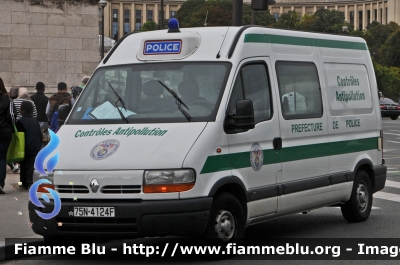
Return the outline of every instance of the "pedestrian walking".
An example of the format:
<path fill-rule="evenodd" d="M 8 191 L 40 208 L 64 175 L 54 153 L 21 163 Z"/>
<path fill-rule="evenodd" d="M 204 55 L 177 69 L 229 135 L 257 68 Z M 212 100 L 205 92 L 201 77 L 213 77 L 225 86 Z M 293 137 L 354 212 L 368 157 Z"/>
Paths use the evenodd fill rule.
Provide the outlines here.
<path fill-rule="evenodd" d="M 16 111 L 16 117 L 18 120 L 21 116 L 20 112 L 19 112 L 22 102 L 27 101 L 31 102 L 31 103 L 33 106 L 33 115 L 35 119 L 37 116 L 37 112 L 35 104 L 34 104 L 29 95 L 28 92 L 27 88 L 23 87 L 20 87 L 18 91 L 18 98 L 13 100 L 13 103 L 15 107 Z"/>
<path fill-rule="evenodd" d="M 58 111 L 61 105 L 67 105 L 67 109 L 71 110 L 72 106 L 71 99 L 67 98 L 69 97 L 65 97 L 61 99 L 58 104 L 57 103 L 55 107 L 56 111 L 53 114 L 51 121 L 50 128 L 53 132 L 57 133 L 62 124 L 60 124 L 58 116 Z M 63 121 L 61 122 L 63 123 Z"/>
<path fill-rule="evenodd" d="M 41 149 L 42 143 L 42 135 L 39 123 L 33 116 L 33 103 L 30 101 L 25 101 L 21 103 L 20 111 L 21 117 L 16 123 L 17 129 L 20 132 L 25 132 L 25 155 L 24 159 L 20 164 L 20 182 L 22 182 L 22 186 L 28 190 L 33 183 L 34 164 L 36 156 Z"/>
<path fill-rule="evenodd" d="M 84 76 L 81 81 L 82 82 L 80 86 L 83 90 L 84 89 L 86 85 L 90 78 L 90 76 Z"/>
<path fill-rule="evenodd" d="M 45 91 L 45 84 L 42 82 L 38 82 L 36 85 L 36 91 L 37 91 L 33 96 L 32 94 L 31 99 L 34 103 L 36 107 L 37 113 L 37 119 L 39 123 L 44 122 L 48 123 L 48 119 L 46 115 L 46 109 L 49 99 L 44 93 Z"/>
<path fill-rule="evenodd" d="M 67 84 L 63 82 L 59 82 L 61 83 L 58 83 L 58 92 L 50 97 L 46 109 L 46 114 L 48 118 L 48 119 L 50 122 L 54 113 L 57 109 L 55 107 L 59 102 L 62 98 L 67 97 L 70 99 L 73 97 L 68 93 L 67 88 Z"/>
<path fill-rule="evenodd" d="M 72 106 L 74 105 L 77 100 L 83 89 L 79 86 L 74 86 L 73 88 L 72 86 L 71 92 L 72 96 L 71 101 Z"/>
<path fill-rule="evenodd" d="M 11 100 L 13 100 L 17 98 L 18 96 L 19 87 L 14 86 L 12 87 L 11 88 L 9 94 Z"/>
<path fill-rule="evenodd" d="M 9 145 L 11 141 L 13 129 L 12 127 L 13 119 L 13 109 L 9 107 L 12 105 L 5 87 L 3 81 L 0 77 L 0 194 L 5 194 L 4 190 L 6 174 L 6 164 L 7 152 Z"/>

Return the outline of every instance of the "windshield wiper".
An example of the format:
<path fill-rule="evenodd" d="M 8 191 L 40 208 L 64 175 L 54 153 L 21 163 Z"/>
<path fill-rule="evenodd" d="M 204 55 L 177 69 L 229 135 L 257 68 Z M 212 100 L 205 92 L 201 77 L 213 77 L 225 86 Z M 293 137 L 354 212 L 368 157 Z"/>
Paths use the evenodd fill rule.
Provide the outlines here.
<path fill-rule="evenodd" d="M 181 106 L 183 105 L 184 106 L 189 110 L 189 108 L 187 106 L 178 96 L 173 90 L 169 88 L 164 84 L 160 81 L 158 80 L 159 83 L 173 96 L 176 100 L 176 102 L 175 102 L 178 106 L 178 108 L 187 119 L 190 122 L 194 122 L 194 120 L 190 115 L 190 114 L 185 111 Z"/>
<path fill-rule="evenodd" d="M 122 99 L 112 86 L 108 80 L 108 83 L 111 89 L 112 89 L 115 94 L 117 98 L 117 100 L 114 105 L 117 109 L 122 119 L 123 120 L 127 122 L 125 123 L 129 123 L 129 122 L 125 116 L 123 114 L 119 108 L 117 104 L 119 102 L 120 102 L 125 110 L 126 112 L 127 110 L 124 103 Z"/>

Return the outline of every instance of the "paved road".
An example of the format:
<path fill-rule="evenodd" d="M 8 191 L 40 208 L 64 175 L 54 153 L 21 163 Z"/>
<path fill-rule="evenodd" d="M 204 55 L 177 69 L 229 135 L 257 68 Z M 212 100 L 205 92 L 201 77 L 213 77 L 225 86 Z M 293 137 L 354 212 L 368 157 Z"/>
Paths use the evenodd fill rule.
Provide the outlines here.
<path fill-rule="evenodd" d="M 251 226 L 246 229 L 246 242 L 250 243 L 255 239 L 267 242 L 272 238 L 314 238 L 318 241 L 318 238 L 398 238 L 400 234 L 400 213 L 399 209 L 400 203 L 400 119 L 395 121 L 384 118 L 383 122 L 384 130 L 384 156 L 388 169 L 388 176 L 386 186 L 383 190 L 374 195 L 373 209 L 370 218 L 366 222 L 354 224 L 347 223 L 342 217 L 340 209 L 333 207 L 314 210 L 307 214 L 296 214 L 269 221 L 262 224 Z M 7 195 L 0 197 L 0 203 L 7 201 L 7 209 L 0 212 L 0 220 L 5 220 L 0 229 L 0 239 L 9 236 L 17 237 L 34 235 L 29 229 L 26 209 L 27 193 L 17 189 L 15 176 L 9 174 L 9 183 L 6 189 Z M 5 264 L 44 264 L 91 264 L 109 264 L 111 261 L 50 261 L 50 256 L 43 256 L 38 260 L 32 260 L 20 259 L 16 261 L 6 261 Z M 339 264 L 351 264 L 360 263 L 357 261 L 246 261 L 246 264 L 307 264 Z M 130 240 L 123 241 L 129 244 L 142 243 L 149 245 L 164 242 L 165 239 L 153 238 Z M 395 261 L 361 261 L 366 264 L 399 264 Z M 244 261 L 220 260 L 212 263 L 225 264 L 242 264 Z M 120 246 L 121 241 L 111 241 L 110 245 Z M 205 264 L 211 262 L 191 261 L 191 263 L 200 263 Z M 170 261 L 169 263 L 187 263 L 183 261 Z M 22 215 L 17 215 L 18 211 L 22 211 Z M 134 263 L 142 264 L 146 262 L 142 261 Z"/>

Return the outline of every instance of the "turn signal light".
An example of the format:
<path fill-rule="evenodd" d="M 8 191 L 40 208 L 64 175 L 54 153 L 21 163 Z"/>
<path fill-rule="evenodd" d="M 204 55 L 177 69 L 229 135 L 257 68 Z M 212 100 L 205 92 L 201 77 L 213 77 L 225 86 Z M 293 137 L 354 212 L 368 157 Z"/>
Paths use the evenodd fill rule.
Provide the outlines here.
<path fill-rule="evenodd" d="M 179 192 L 188 191 L 194 187 L 194 183 L 188 183 L 184 184 L 180 184 L 162 185 L 144 185 L 143 188 L 143 192 L 146 193 L 160 193 Z"/>
<path fill-rule="evenodd" d="M 50 193 L 44 188 L 50 188 L 54 190 L 55 190 L 55 186 L 51 184 L 42 184 L 44 185 L 39 185 L 37 192 Z"/>

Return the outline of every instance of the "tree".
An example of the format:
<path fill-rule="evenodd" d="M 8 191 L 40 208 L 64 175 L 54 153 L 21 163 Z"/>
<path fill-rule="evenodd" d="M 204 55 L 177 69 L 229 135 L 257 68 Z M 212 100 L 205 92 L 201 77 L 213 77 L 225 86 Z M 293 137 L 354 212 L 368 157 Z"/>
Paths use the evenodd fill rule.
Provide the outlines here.
<path fill-rule="evenodd" d="M 144 31 L 148 31 L 157 30 L 158 28 L 158 26 L 156 22 L 149 20 L 151 21 L 146 21 L 148 22 L 144 23 L 141 30 Z"/>
<path fill-rule="evenodd" d="M 207 13 L 208 11 L 207 20 L 207 26 L 232 26 L 232 0 L 210 0 L 206 1 L 202 0 L 189 0 L 184 3 L 178 11 L 176 17 L 179 21 L 181 27 L 203 27 Z M 274 25 L 275 19 L 269 12 L 268 10 L 256 11 L 256 25 L 269 26 Z M 243 4 L 243 25 L 247 25 L 251 24 L 251 8 L 249 4 Z"/>
<path fill-rule="evenodd" d="M 303 30 L 311 31 L 311 25 L 313 25 L 316 18 L 314 15 L 306 14 L 304 14 L 300 21 L 299 28 Z"/>
<path fill-rule="evenodd" d="M 310 25 L 310 26 L 309 30 L 319 32 L 342 34 L 343 34 L 342 26 L 347 26 L 351 31 L 352 29 L 349 25 L 345 20 L 343 13 L 340 12 L 336 10 L 320 9 L 314 13 L 315 20 Z"/>
<path fill-rule="evenodd" d="M 399 96 L 400 88 L 398 84 L 400 84 L 400 68 L 394 67 L 386 67 L 375 63 L 374 66 L 375 73 L 377 81 L 378 89 L 380 91 L 385 95 L 383 96 L 390 98 L 396 102 Z"/>
<path fill-rule="evenodd" d="M 274 26 L 276 22 L 276 20 L 274 16 L 270 14 L 269 10 L 258 10 L 254 13 L 256 13 L 256 25 L 265 26 Z M 248 4 L 243 3 L 243 25 L 251 25 L 251 6 Z"/>
<path fill-rule="evenodd" d="M 206 1 L 204 0 L 186 0 L 188 1 L 184 2 L 177 12 L 176 17 L 180 23 L 180 27 L 193 27 L 191 21 L 192 16 L 194 12 L 195 12 L 201 8 L 205 5 L 206 5 Z"/>
<path fill-rule="evenodd" d="M 392 33 L 389 37 L 387 41 L 380 49 L 379 53 L 381 61 L 385 66 L 389 66 L 400 67 L 400 30 L 395 31 L 397 32 Z"/>
<path fill-rule="evenodd" d="M 286 13 L 282 14 L 277 23 L 276 24 L 277 27 L 288 29 L 296 29 L 300 27 L 301 19 L 301 18 L 300 14 L 295 11 L 289 11 Z"/>

